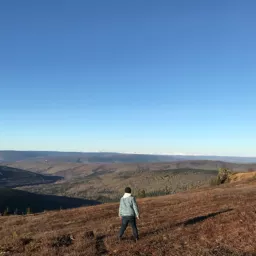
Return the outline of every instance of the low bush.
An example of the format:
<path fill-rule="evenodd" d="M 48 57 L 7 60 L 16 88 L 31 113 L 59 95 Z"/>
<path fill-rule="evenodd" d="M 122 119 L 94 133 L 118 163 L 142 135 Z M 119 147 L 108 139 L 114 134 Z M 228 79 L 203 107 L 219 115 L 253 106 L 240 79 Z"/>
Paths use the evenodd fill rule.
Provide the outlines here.
<path fill-rule="evenodd" d="M 211 186 L 215 186 L 220 185 L 226 183 L 230 181 L 230 177 L 232 174 L 233 173 L 229 170 L 225 168 L 220 168 L 218 172 L 218 173 L 217 177 L 211 179 L 209 183 L 210 183 Z"/>

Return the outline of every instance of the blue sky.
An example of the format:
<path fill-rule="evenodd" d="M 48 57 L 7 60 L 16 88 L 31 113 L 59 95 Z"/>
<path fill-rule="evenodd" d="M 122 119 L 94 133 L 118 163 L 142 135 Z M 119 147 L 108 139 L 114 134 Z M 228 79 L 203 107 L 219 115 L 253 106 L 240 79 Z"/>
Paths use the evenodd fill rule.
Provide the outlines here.
<path fill-rule="evenodd" d="M 153 153 L 175 153 L 256 156 L 256 85 L 256 33 L 255 1 L 218 0 L 214 1 L 186 0 L 169 1 L 165 0 L 96 1 L 32 0 L 6 0 L 0 2 L 0 149 L 33 150 L 92 151 L 107 151 Z"/>

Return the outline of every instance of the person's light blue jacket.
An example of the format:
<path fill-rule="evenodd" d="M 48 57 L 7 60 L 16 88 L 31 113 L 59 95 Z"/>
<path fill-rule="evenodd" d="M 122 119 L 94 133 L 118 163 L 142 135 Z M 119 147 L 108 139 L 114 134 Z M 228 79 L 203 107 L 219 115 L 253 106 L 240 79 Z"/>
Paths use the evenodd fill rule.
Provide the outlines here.
<path fill-rule="evenodd" d="M 136 201 L 136 200 L 131 194 L 125 193 L 123 197 L 120 200 L 119 212 L 119 216 L 134 216 L 139 217 L 139 212 L 138 207 Z"/>

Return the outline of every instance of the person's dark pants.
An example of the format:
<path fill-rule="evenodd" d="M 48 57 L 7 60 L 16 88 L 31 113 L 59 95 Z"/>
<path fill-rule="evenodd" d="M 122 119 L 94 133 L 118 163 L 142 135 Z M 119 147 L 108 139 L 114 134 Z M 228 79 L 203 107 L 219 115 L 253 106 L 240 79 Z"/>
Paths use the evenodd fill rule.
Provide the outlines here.
<path fill-rule="evenodd" d="M 136 218 L 133 216 L 122 216 L 122 223 L 119 234 L 120 239 L 123 235 L 129 223 L 131 226 L 133 231 L 133 235 L 135 239 L 138 239 L 138 232 L 136 224 Z"/>

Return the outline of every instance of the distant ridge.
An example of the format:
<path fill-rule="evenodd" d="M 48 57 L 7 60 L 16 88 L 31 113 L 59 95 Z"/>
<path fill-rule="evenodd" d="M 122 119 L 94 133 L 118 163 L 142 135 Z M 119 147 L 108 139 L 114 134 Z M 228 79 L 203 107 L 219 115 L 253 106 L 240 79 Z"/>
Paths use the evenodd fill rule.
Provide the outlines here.
<path fill-rule="evenodd" d="M 256 163 L 256 157 L 249 157 L 227 156 L 220 156 L 198 155 L 187 155 L 179 154 L 175 155 L 159 154 L 148 154 L 132 153 L 98 152 L 70 152 L 48 151 L 18 151 L 2 150 L 0 153 L 0 162 L 14 162 L 28 160 L 34 160 L 38 159 L 47 161 L 48 160 L 53 160 L 66 162 L 99 163 L 126 163 L 147 162 L 149 163 L 158 162 L 184 161 L 185 160 L 208 160 L 229 162 L 238 163 Z"/>

